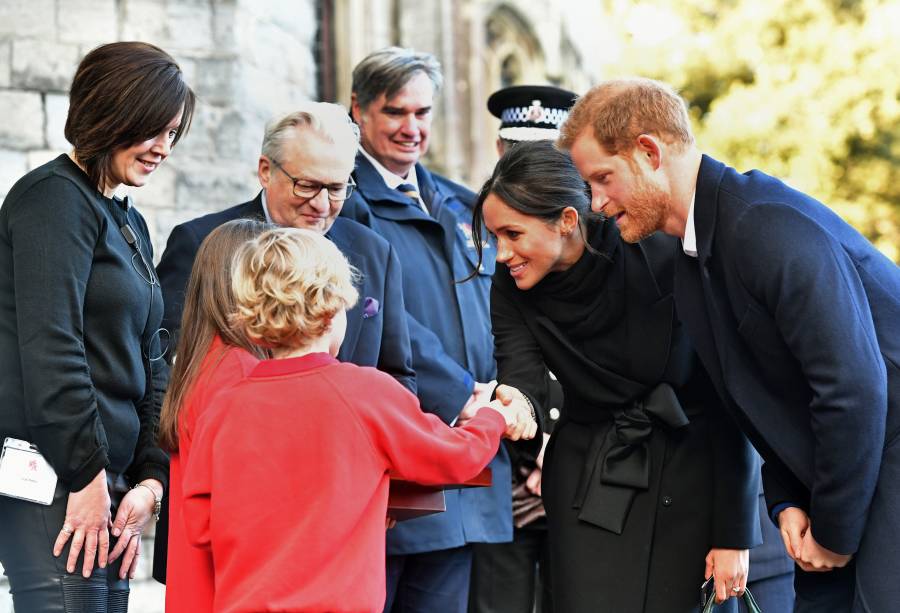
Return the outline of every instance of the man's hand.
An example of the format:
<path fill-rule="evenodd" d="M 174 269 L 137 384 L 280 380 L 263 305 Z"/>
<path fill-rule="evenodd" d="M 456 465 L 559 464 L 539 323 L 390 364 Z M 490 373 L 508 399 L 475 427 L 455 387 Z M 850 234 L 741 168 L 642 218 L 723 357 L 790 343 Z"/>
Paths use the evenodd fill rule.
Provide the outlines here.
<path fill-rule="evenodd" d="M 475 382 L 473 391 L 457 418 L 456 425 L 463 425 L 473 417 L 481 407 L 486 406 L 489 402 L 497 384 L 496 379 L 486 383 Z"/>
<path fill-rule="evenodd" d="M 749 567 L 749 550 L 745 550 L 717 548 L 712 548 L 706 558 L 705 578 L 714 577 L 715 593 L 715 602 L 720 604 L 729 598 L 742 595 L 745 591 Z"/>
<path fill-rule="evenodd" d="M 809 572 L 825 572 L 845 566 L 852 558 L 852 554 L 839 554 L 819 545 L 813 537 L 809 518 L 806 512 L 797 507 L 788 507 L 780 512 L 778 516 L 780 531 L 788 554 L 802 570 Z"/>
<path fill-rule="evenodd" d="M 799 558 L 802 540 L 809 529 L 809 519 L 807 514 L 801 509 L 797 507 L 788 507 L 779 512 L 778 519 L 780 531 L 788 556 L 800 564 Z"/>
<path fill-rule="evenodd" d="M 838 554 L 818 544 L 814 538 L 812 532 L 810 528 L 802 539 L 798 563 L 804 571 L 823 572 L 831 571 L 836 568 L 841 568 L 847 565 L 852 558 L 852 554 Z"/>

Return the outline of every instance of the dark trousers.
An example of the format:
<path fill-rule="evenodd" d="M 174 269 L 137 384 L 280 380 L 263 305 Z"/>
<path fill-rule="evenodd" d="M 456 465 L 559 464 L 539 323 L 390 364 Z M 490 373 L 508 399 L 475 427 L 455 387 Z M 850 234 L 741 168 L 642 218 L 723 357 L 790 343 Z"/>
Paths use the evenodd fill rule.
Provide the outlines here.
<path fill-rule="evenodd" d="M 795 577 L 796 598 L 795 613 L 828 613 L 832 612 L 877 613 L 896 611 L 900 605 L 900 521 L 900 436 L 895 431 L 887 440 L 883 454 L 876 491 L 870 507 L 863 538 L 858 551 L 848 566 L 825 573 L 807 573 L 797 570 Z"/>
<path fill-rule="evenodd" d="M 58 558 L 53 556 L 52 549 L 64 521 L 69 492 L 58 484 L 53 503 L 49 506 L 0 496 L 0 561 L 8 578 L 15 611 L 23 613 L 126 613 L 128 609 L 129 586 L 128 579 L 120 580 L 118 576 L 121 559 L 103 569 L 95 567 L 90 578 L 86 579 L 82 576 L 83 552 L 79 555 L 74 574 L 67 573 L 66 568 L 71 538 Z M 109 479 L 114 510 L 128 489 L 123 478 Z M 110 549 L 116 540 L 111 537 Z"/>
<path fill-rule="evenodd" d="M 467 605 L 472 559 L 472 546 L 466 546 L 457 548 L 416 554 L 387 556 L 386 567 L 386 593 L 385 613 L 465 613 Z"/>
<path fill-rule="evenodd" d="M 514 529 L 513 541 L 509 543 L 474 544 L 471 584 L 468 613 L 552 613 L 548 566 L 549 562 L 549 550 L 547 540 L 547 530 L 543 528 Z"/>
<path fill-rule="evenodd" d="M 794 573 L 787 573 L 750 582 L 747 585 L 763 613 L 789 613 L 793 612 L 794 592 Z M 746 609 L 742 602 L 739 609 L 741 613 L 746 613 Z"/>

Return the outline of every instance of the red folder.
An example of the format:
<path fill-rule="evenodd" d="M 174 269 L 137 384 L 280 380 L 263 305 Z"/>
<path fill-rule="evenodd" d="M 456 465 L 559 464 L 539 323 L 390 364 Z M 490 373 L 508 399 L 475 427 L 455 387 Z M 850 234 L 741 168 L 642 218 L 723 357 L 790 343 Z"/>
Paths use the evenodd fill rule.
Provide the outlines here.
<path fill-rule="evenodd" d="M 491 485 L 492 481 L 491 468 L 485 468 L 475 477 L 463 483 L 439 486 L 425 485 L 391 477 L 387 515 L 399 521 L 446 511 L 444 495 L 444 489 L 455 489 L 471 487 L 486 487 Z"/>

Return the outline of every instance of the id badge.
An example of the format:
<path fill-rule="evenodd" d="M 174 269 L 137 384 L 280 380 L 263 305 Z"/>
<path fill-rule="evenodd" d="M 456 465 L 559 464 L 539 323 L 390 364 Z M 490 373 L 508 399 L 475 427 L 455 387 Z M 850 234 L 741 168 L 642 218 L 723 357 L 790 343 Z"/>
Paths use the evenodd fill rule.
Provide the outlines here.
<path fill-rule="evenodd" d="M 33 444 L 22 440 L 8 437 L 4 440 L 2 452 L 0 456 L 0 494 L 49 506 L 53 500 L 57 482 L 57 476 L 55 472 Z"/>

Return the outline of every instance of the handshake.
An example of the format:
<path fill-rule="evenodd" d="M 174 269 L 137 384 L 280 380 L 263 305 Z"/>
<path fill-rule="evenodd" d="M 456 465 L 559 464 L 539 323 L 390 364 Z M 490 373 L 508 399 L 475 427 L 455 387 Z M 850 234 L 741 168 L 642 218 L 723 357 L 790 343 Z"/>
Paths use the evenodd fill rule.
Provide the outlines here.
<path fill-rule="evenodd" d="M 487 407 L 498 412 L 504 417 L 507 427 L 504 436 L 510 440 L 529 440 L 534 438 L 537 432 L 534 409 L 524 394 L 516 388 L 505 385 L 496 386 L 495 400 L 487 402 L 493 392 L 496 382 L 486 383 L 476 383 L 474 392 L 458 418 L 457 425 L 461 425 L 473 417 L 476 412 L 483 407 Z"/>

